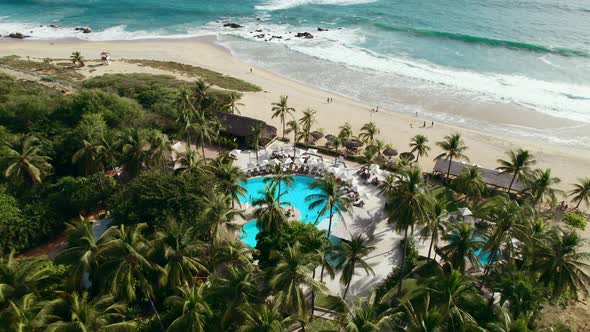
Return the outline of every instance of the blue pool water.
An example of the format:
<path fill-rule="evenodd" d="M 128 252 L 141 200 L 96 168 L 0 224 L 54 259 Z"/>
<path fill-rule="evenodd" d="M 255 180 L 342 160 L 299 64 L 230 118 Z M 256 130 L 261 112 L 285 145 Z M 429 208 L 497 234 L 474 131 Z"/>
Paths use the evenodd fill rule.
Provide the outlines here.
<path fill-rule="evenodd" d="M 259 231 L 256 224 L 256 220 L 252 220 L 244 225 L 242 229 L 241 236 L 243 242 L 249 247 L 254 248 L 256 245 L 256 237 L 259 232 Z"/>
<path fill-rule="evenodd" d="M 475 251 L 476 254 L 479 259 L 479 260 L 481 267 L 484 267 L 489 263 L 491 254 L 490 252 L 486 251 L 485 252 L 483 248 L 480 248 Z M 486 241 L 484 237 L 478 236 L 477 239 L 479 242 L 483 242 L 485 243 Z"/>
<path fill-rule="evenodd" d="M 309 204 L 305 199 L 310 195 L 320 193 L 319 189 L 312 189 L 308 186 L 316 179 L 306 176 L 294 176 L 293 187 L 288 187 L 283 184 L 281 190 L 285 193 L 282 197 L 281 202 L 288 202 L 302 214 L 300 220 L 309 223 L 316 224 L 326 218 L 328 215 L 319 215 L 320 208 L 310 209 Z M 266 186 L 264 182 L 264 178 L 254 178 L 240 184 L 247 190 L 246 195 L 239 198 L 241 203 L 247 203 L 251 205 L 253 200 L 261 196 Z M 241 236 L 244 242 L 251 247 L 255 247 L 256 243 L 256 236 L 258 233 L 255 220 L 245 224 Z"/>

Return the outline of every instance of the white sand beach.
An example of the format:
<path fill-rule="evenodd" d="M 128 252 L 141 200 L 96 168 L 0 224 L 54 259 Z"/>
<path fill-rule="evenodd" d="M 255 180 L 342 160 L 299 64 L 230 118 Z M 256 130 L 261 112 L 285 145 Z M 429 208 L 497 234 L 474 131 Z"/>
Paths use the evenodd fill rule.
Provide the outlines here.
<path fill-rule="evenodd" d="M 265 91 L 244 94 L 240 110 L 242 114 L 268 121 L 279 128 L 279 119 L 271 119 L 270 105 L 279 99 L 279 95 L 288 95 L 290 104 L 298 110 L 296 117 L 300 116 L 302 110 L 309 107 L 318 110 L 316 128 L 321 128 L 327 133 L 336 133 L 339 126 L 349 121 L 356 133 L 364 123 L 375 121 L 381 130 L 381 137 L 401 152 L 409 150 L 409 139 L 418 133 L 428 136 L 433 148 L 429 157 L 419 160 L 423 170 L 431 170 L 433 163 L 431 159 L 440 152 L 434 143 L 448 134 L 458 132 L 462 134 L 468 147 L 467 154 L 473 162 L 489 168 L 497 167 L 497 158 L 504 158 L 506 150 L 517 147 L 528 149 L 533 152 L 537 160 L 537 168 L 551 168 L 554 175 L 562 179 L 561 188 L 567 190 L 577 178 L 587 176 L 590 169 L 590 153 L 586 150 L 502 137 L 470 129 L 438 123 L 431 127 L 429 119 L 397 113 L 392 110 L 381 110 L 376 113 L 370 111 L 374 107 L 344 96 L 336 95 L 252 66 L 231 55 L 229 51 L 213 44 L 215 36 L 200 39 L 91 42 L 75 40 L 53 41 L 4 41 L 0 43 L 0 56 L 15 54 L 35 58 L 68 58 L 73 51 L 80 51 L 88 60 L 97 59 L 101 51 L 110 51 L 114 61 L 111 66 L 81 69 L 86 76 L 95 76 L 107 73 L 131 73 L 135 72 L 160 73 L 164 71 L 122 62 L 117 59 L 148 59 L 172 61 L 205 67 L 259 85 Z M 501 112 L 506 104 L 498 104 L 496 117 L 493 104 L 485 114 L 486 120 L 501 125 L 505 122 L 506 112 Z M 530 117 L 528 113 L 515 112 L 515 118 Z M 425 101 L 436 103 L 435 97 L 423 96 Z M 335 102 L 329 104 L 325 101 L 330 96 Z M 470 113 L 469 102 L 463 112 Z M 420 128 L 424 121 L 428 122 L 426 128 Z"/>

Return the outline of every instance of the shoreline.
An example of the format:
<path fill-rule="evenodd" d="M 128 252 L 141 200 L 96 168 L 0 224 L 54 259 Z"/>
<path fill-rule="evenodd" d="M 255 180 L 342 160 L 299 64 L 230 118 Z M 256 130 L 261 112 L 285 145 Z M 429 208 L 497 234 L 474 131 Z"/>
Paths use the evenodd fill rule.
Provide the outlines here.
<path fill-rule="evenodd" d="M 279 121 L 271 119 L 270 104 L 278 100 L 280 95 L 288 95 L 290 104 L 297 109 L 297 119 L 301 114 L 302 110 L 309 107 L 317 110 L 318 122 L 314 128 L 323 128 L 326 134 L 333 134 L 346 122 L 350 122 L 356 135 L 362 125 L 372 120 L 377 123 L 384 141 L 391 144 L 400 152 L 408 151 L 410 138 L 417 134 L 426 135 L 429 139 L 432 150 L 429 156 L 420 160 L 423 170 L 431 170 L 433 165 L 432 158 L 441 152 L 434 144 L 446 135 L 460 131 L 468 148 L 466 153 L 473 162 L 494 169 L 497 165 L 496 159 L 505 158 L 505 151 L 511 148 L 521 147 L 530 150 L 535 156 L 538 162 L 536 167 L 545 168 L 552 167 L 552 174 L 561 178 L 560 188 L 568 191 L 577 178 L 586 176 L 590 166 L 590 155 L 586 149 L 549 144 L 535 140 L 526 140 L 498 135 L 459 126 L 440 123 L 436 120 L 433 128 L 418 128 L 425 121 L 430 124 L 431 119 L 423 116 L 416 117 L 405 113 L 385 110 L 375 113 L 371 112 L 372 106 L 361 101 L 317 88 L 245 62 L 234 56 L 232 52 L 219 43 L 216 35 L 183 39 L 116 41 L 102 42 L 70 39 L 66 41 L 56 40 L 47 41 L 29 40 L 5 40 L 1 42 L 0 56 L 11 55 L 29 56 L 39 58 L 67 58 L 74 51 L 81 51 L 88 59 L 97 57 L 101 50 L 110 51 L 117 66 L 105 67 L 105 71 L 114 70 L 125 73 L 143 71 L 142 67 L 132 66 L 116 60 L 123 58 L 148 59 L 181 62 L 217 71 L 252 83 L 261 87 L 265 91 L 256 93 L 244 93 L 241 102 L 245 104 L 239 108 L 243 115 L 255 117 L 268 122 L 277 127 L 281 136 L 281 127 Z M 421 97 L 433 103 L 441 102 L 430 96 Z M 335 101 L 329 104 L 325 101 L 329 96 Z M 499 118 L 498 126 L 506 126 Z M 253 73 L 248 72 L 253 67 Z"/>

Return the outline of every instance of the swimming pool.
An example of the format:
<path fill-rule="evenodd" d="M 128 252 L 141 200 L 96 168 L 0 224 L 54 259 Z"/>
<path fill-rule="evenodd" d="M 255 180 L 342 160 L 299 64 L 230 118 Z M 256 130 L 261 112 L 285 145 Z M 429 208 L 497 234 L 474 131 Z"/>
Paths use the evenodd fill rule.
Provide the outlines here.
<path fill-rule="evenodd" d="M 285 193 L 280 200 L 283 202 L 289 202 L 296 209 L 300 212 L 301 216 L 300 220 L 309 223 L 316 225 L 319 229 L 327 229 L 327 223 L 317 224 L 329 216 L 326 214 L 319 216 L 319 212 L 321 208 L 309 209 L 309 203 L 305 201 L 308 196 L 312 194 L 316 194 L 322 192 L 318 189 L 313 189 L 308 186 L 316 180 L 308 176 L 294 175 L 293 187 L 288 187 L 283 184 L 280 189 Z M 263 178 L 254 178 L 240 184 L 247 190 L 245 197 L 240 195 L 239 199 L 242 204 L 247 203 L 251 205 L 253 200 L 263 195 L 259 193 L 265 190 L 266 185 Z M 244 225 L 241 236 L 244 243 L 251 247 L 256 247 L 256 235 L 259 233 L 254 219 Z M 333 228 L 337 220 L 333 220 Z"/>

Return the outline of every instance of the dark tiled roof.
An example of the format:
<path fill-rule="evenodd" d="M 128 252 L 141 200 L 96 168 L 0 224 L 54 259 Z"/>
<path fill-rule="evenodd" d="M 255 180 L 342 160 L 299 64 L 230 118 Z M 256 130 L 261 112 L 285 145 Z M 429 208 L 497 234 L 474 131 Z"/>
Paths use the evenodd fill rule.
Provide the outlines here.
<path fill-rule="evenodd" d="M 225 129 L 224 132 L 230 135 L 241 137 L 246 137 L 250 136 L 250 132 L 253 127 L 259 124 L 265 125 L 264 136 L 268 138 L 272 138 L 276 137 L 277 133 L 277 128 L 273 126 L 268 125 L 263 121 L 256 119 L 239 115 L 227 113 L 217 113 L 216 115 L 223 124 Z"/>
<path fill-rule="evenodd" d="M 512 174 L 501 173 L 500 171 L 483 168 L 479 166 L 478 167 L 486 184 L 493 186 L 507 189 L 510 185 L 512 178 Z M 454 176 L 458 176 L 465 167 L 474 166 L 470 164 L 452 161 L 450 171 L 450 175 Z M 432 171 L 447 174 L 449 163 L 449 161 L 445 159 L 437 159 Z M 512 185 L 512 189 L 521 192 L 525 191 L 526 187 L 517 177 Z"/>

